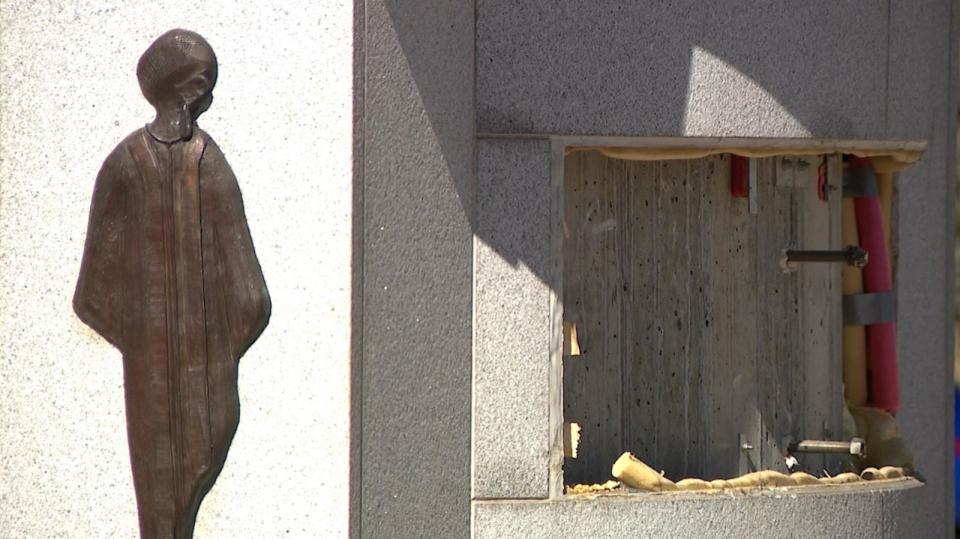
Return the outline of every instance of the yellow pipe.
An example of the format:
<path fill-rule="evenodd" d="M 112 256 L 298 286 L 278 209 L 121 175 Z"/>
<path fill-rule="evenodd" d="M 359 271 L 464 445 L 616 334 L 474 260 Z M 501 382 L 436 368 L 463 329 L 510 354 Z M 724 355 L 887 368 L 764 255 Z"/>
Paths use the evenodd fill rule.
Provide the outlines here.
<path fill-rule="evenodd" d="M 891 220 L 893 189 L 893 172 L 875 173 L 883 221 L 884 236 L 888 262 L 891 278 L 893 274 L 892 269 L 892 254 L 891 243 L 892 239 L 891 232 Z"/>
<path fill-rule="evenodd" d="M 842 337 L 843 357 L 843 375 L 844 393 L 846 401 L 852 405 L 859 406 L 866 405 L 868 396 L 866 371 L 867 367 L 865 326 L 844 325 Z M 844 245 L 858 245 L 859 241 L 853 199 L 845 198 L 842 202 L 842 239 Z M 842 291 L 844 295 L 850 295 L 863 293 L 863 277 L 860 269 L 849 265 L 844 265 L 842 269 Z"/>

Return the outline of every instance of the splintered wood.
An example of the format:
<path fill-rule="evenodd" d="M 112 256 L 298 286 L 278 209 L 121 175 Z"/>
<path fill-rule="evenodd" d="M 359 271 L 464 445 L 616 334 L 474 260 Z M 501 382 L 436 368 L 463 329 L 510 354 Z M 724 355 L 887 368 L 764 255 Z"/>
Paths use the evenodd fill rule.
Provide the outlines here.
<path fill-rule="evenodd" d="M 831 195 L 826 203 L 817 197 L 816 172 L 820 157 L 808 157 L 808 175 L 776 183 L 776 158 L 756 160 L 758 214 L 749 213 L 745 199 L 730 197 L 730 157 L 645 162 L 609 159 L 596 152 L 576 152 L 565 160 L 563 293 L 564 329 L 563 401 L 565 421 L 578 423 L 583 428 L 577 458 L 564 461 L 565 483 L 602 483 L 609 476 L 609 464 L 625 451 L 633 452 L 670 476 L 716 479 L 743 475 L 744 449 L 738 434 L 751 446 L 748 460 L 757 469 L 784 470 L 785 439 L 834 439 L 842 434 L 840 268 L 830 264 L 806 264 L 788 274 L 778 265 L 786 248 L 835 249 L 840 247 L 840 183 L 836 158 L 829 158 Z M 810 470 L 834 469 L 822 456 L 804 456 L 800 460 Z"/>
<path fill-rule="evenodd" d="M 563 423 L 563 438 L 564 458 L 577 458 L 581 427 L 576 423 Z"/>
<path fill-rule="evenodd" d="M 574 323 L 565 321 L 563 324 L 563 356 L 577 356 L 581 354 L 581 350 L 579 344 L 576 325 Z"/>

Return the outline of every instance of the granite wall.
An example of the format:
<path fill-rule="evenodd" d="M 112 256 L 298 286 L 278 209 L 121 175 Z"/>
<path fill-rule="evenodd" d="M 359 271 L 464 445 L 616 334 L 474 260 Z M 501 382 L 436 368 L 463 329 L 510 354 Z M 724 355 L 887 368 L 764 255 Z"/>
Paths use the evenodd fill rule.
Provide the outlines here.
<path fill-rule="evenodd" d="M 474 174 L 473 73 L 473 3 L 462 0 L 454 2 L 373 0 L 363 2 L 363 48 L 357 62 L 363 96 L 357 99 L 358 129 L 358 161 L 363 166 L 357 177 L 360 249 L 360 280 L 353 305 L 361 307 L 357 319 L 354 392 L 360 394 L 353 410 L 359 469 L 355 469 L 354 532 L 358 537 L 465 537 L 469 536 L 472 318 L 472 214 Z"/>
<path fill-rule="evenodd" d="M 880 530 L 887 536 L 941 536 L 952 533 L 952 277 L 953 125 L 956 107 L 956 9 L 943 0 L 900 5 L 894 2 L 711 2 L 592 2 L 519 3 L 508 0 L 478 0 L 476 13 L 477 125 L 482 142 L 505 156 L 526 155 L 525 165 L 547 157 L 547 149 L 530 156 L 531 139 L 576 142 L 578 137 L 589 137 L 592 144 L 614 143 L 627 146 L 640 137 L 820 137 L 842 139 L 924 139 L 930 144 L 921 162 L 899 175 L 896 221 L 898 339 L 903 406 L 898 417 L 928 484 L 882 503 L 896 511 L 884 519 Z M 514 208 L 541 209 L 549 188 L 519 188 L 538 184 L 535 178 L 484 166 L 486 152 L 480 151 L 477 185 L 494 187 L 477 193 L 477 208 L 490 204 L 494 228 L 477 227 L 475 379 L 486 383 L 474 388 L 474 485 L 474 527 L 479 536 L 512 527 L 492 527 L 497 519 L 508 519 L 506 506 L 483 498 L 544 497 L 549 455 L 541 451 L 521 462 L 513 446 L 542 447 L 542 434 L 490 421 L 490 411 L 502 407 L 505 418 L 547 417 L 548 396 L 525 390 L 536 375 L 537 388 L 548 383 L 542 373 L 551 360 L 551 336 L 541 331 L 531 354 L 504 335 L 489 342 L 482 328 L 531 328 L 548 306 L 517 312 L 526 304 L 508 299 L 535 297 L 543 287 L 556 287 L 555 266 L 543 263 L 541 249 L 516 250 L 526 234 L 538 233 L 546 212 L 534 211 L 532 228 L 511 230 L 497 216 Z M 497 294 L 481 295 L 488 275 L 507 283 L 529 282 L 522 290 L 512 289 L 505 303 Z M 687 533 L 709 530 L 712 521 L 706 507 L 693 503 Z M 564 506 L 530 502 L 530 514 L 563 513 Z M 498 204 L 505 177 L 518 187 L 517 196 Z M 588 511 L 595 519 L 612 518 L 613 513 L 595 508 Z M 529 462 L 536 463 L 537 483 L 527 481 Z M 496 451 L 490 440 L 506 440 L 512 449 Z M 529 530 L 546 529 L 534 519 Z M 498 350 L 491 359 L 480 352 Z M 477 391 L 498 386 L 503 391 Z"/>

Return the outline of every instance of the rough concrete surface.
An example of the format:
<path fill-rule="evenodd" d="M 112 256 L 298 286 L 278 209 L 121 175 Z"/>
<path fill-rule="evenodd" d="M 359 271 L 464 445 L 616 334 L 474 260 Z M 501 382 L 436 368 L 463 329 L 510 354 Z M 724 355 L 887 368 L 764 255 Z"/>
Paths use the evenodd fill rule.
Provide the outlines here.
<path fill-rule="evenodd" d="M 799 4 L 785 0 L 770 2 L 700 2 L 693 0 L 664 3 L 642 2 L 515 2 L 508 0 L 480 0 L 477 4 L 477 122 L 480 132 L 658 136 L 709 135 L 763 136 L 828 136 L 858 138 L 884 137 L 884 99 L 888 10 L 886 2 L 841 3 L 821 0 Z"/>
<path fill-rule="evenodd" d="M 548 496 L 550 433 L 549 385 L 551 326 L 551 289 L 539 278 L 557 263 L 551 259 L 553 212 L 550 142 L 546 140 L 481 139 L 478 145 L 477 192 L 477 234 L 485 240 L 475 244 L 475 329 L 473 395 L 473 498 L 544 498 Z"/>
<path fill-rule="evenodd" d="M 0 4 L 0 335 L 0 535 L 7 537 L 137 537 L 137 518 L 127 449 L 120 355 L 74 316 L 71 307 L 94 180 L 106 154 L 127 134 L 151 120 L 153 112 L 140 93 L 135 76 L 137 58 L 155 37 L 173 27 L 195 29 L 209 40 L 218 55 L 220 71 L 212 107 L 199 122 L 220 145 L 240 182 L 251 232 L 274 305 L 269 328 L 239 363 L 240 424 L 222 475 L 200 509 L 195 537 L 333 537 L 347 534 L 348 507 L 350 279 L 352 2 L 289 2 L 273 7 L 221 0 L 193 3 L 158 1 L 37 2 L 5 0 Z"/>
<path fill-rule="evenodd" d="M 362 372 L 360 412 L 362 464 L 359 501 L 359 530 L 352 530 L 361 537 L 465 537 L 469 535 L 472 239 L 471 224 L 474 176 L 473 69 L 473 2 L 403 2 L 372 0 L 365 3 L 362 122 L 363 166 L 362 342 L 360 359 Z"/>
<path fill-rule="evenodd" d="M 952 359 L 953 343 L 952 318 L 954 181 L 956 172 L 953 149 L 957 106 L 955 92 L 957 74 L 950 58 L 957 45 L 951 34 L 951 3 L 930 1 L 908 5 L 891 2 L 887 136 L 891 138 L 924 138 L 930 145 L 919 164 L 900 173 L 897 180 L 895 277 L 898 327 L 898 345 L 902 407 L 898 417 L 918 465 L 929 482 L 920 496 L 905 499 L 891 532 L 896 537 L 933 537 L 953 534 L 953 452 Z"/>
<path fill-rule="evenodd" d="M 881 2 L 841 4 L 821 1 L 800 5 L 784 1 L 760 4 L 682 2 L 665 4 L 603 2 L 546 4 L 483 0 L 477 3 L 477 124 L 483 134 L 588 134 L 642 137 L 657 136 L 827 137 L 889 139 L 916 138 L 930 142 L 922 161 L 899 175 L 896 231 L 898 332 L 902 392 L 900 422 L 928 484 L 914 494 L 897 499 L 900 511 L 883 522 L 885 536 L 943 536 L 952 530 L 952 411 L 950 385 L 951 315 L 952 179 L 955 171 L 952 138 L 956 107 L 956 9 L 948 2 L 931 0 L 918 5 Z M 539 254 L 501 253 L 519 268 Z M 492 521 L 476 515 L 475 530 L 483 535 Z M 498 243 L 480 228 L 477 245 Z M 532 310 L 520 318 L 539 316 Z M 546 193 L 529 194 L 531 200 Z"/>
<path fill-rule="evenodd" d="M 497 538 L 534 538 L 569 537 L 611 538 L 629 537 L 662 538 L 736 537 L 849 538 L 909 537 L 889 533 L 890 510 L 922 492 L 921 488 L 880 491 L 866 489 L 847 493 L 793 493 L 785 491 L 767 491 L 743 495 L 657 495 L 540 501 L 525 500 L 473 502 L 473 512 L 476 539 Z M 937 536 L 918 534 L 911 537 Z"/>

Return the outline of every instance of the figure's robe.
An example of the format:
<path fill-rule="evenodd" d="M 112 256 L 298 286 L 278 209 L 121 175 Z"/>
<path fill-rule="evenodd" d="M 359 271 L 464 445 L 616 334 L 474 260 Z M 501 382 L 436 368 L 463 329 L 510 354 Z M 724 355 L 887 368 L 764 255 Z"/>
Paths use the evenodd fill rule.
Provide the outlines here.
<path fill-rule="evenodd" d="M 126 138 L 106 159 L 96 181 L 74 307 L 80 318 L 122 352 L 128 437 L 142 538 L 191 537 L 199 504 L 221 470 L 238 423 L 237 365 L 240 357 L 266 327 L 271 304 L 246 223 L 240 192 L 235 178 L 219 148 L 198 128 L 187 141 L 163 144 L 142 128 Z"/>

